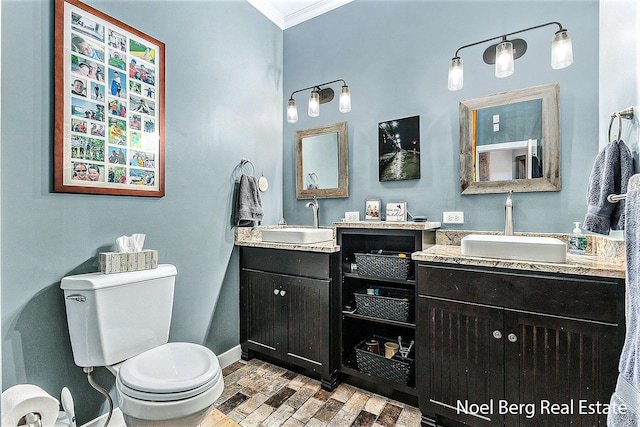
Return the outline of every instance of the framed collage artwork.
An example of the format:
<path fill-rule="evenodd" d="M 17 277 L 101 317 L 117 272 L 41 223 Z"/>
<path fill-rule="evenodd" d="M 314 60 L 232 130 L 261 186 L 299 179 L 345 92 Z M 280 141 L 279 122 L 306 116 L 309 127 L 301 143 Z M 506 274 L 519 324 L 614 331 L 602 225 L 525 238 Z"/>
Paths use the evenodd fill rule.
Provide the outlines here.
<path fill-rule="evenodd" d="M 165 47 L 163 43 L 76 0 L 55 0 L 55 115 L 54 146 L 54 192 L 157 197 L 164 197 L 164 177 L 165 153 L 164 94 Z"/>

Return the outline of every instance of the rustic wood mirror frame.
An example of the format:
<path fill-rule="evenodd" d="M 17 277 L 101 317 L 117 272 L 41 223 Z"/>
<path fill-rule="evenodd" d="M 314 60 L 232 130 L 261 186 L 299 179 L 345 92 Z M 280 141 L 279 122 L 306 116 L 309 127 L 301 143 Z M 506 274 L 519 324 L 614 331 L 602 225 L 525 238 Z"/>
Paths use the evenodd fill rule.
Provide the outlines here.
<path fill-rule="evenodd" d="M 459 107 L 460 123 L 460 190 L 462 195 L 473 194 L 506 193 L 510 190 L 517 192 L 532 192 L 561 191 L 560 170 L 560 137 L 559 114 L 559 83 L 554 83 L 523 89 L 510 91 L 472 99 L 460 101 Z M 543 142 L 542 159 L 543 168 L 542 177 L 530 179 L 519 179 L 496 181 L 475 181 L 475 157 L 473 115 L 474 110 L 528 101 L 542 98 L 542 138 Z"/>
<path fill-rule="evenodd" d="M 309 199 L 314 197 L 321 198 L 344 198 L 349 197 L 348 180 L 348 124 L 346 121 L 324 126 L 295 131 L 296 157 L 296 195 L 297 199 Z M 302 144 L 304 138 L 327 134 L 337 132 L 338 156 L 338 162 L 337 166 L 338 176 L 338 188 L 331 188 L 306 189 L 304 183 L 304 164 Z"/>

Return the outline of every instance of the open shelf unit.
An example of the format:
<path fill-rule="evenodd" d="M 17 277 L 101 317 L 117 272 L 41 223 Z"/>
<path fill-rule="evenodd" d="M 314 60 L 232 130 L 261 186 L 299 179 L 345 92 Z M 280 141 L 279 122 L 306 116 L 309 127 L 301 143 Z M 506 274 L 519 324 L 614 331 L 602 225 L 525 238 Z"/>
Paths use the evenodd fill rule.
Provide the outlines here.
<path fill-rule="evenodd" d="M 416 340 L 415 307 L 416 282 L 415 277 L 415 262 L 410 260 L 408 279 L 361 276 L 351 267 L 356 261 L 354 253 L 374 253 L 379 250 L 409 253 L 422 250 L 425 231 L 413 229 L 362 228 L 343 228 L 337 226 L 337 242 L 341 248 L 342 277 L 340 295 L 340 303 L 343 310 L 340 321 L 340 354 L 339 373 L 370 384 L 374 390 L 388 390 L 387 395 L 395 395 L 399 393 L 411 396 L 417 396 L 415 385 L 415 368 L 410 374 L 406 384 L 393 381 L 359 370 L 355 347 L 364 340 L 373 335 L 383 336 L 395 342 L 400 335 L 405 343 Z M 359 314 L 353 293 L 361 288 L 391 288 L 395 290 L 408 291 L 413 298 L 407 321 L 389 320 L 370 315 Z M 355 308 L 355 312 L 345 309 L 349 305 Z M 384 343 L 380 342 L 381 352 L 384 352 Z"/>

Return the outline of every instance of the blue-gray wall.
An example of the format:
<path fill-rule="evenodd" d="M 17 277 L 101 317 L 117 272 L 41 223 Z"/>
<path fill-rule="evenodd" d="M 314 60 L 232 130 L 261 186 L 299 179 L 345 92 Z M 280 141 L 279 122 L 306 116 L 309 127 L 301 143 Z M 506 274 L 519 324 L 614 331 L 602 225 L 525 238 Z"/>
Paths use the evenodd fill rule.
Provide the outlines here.
<path fill-rule="evenodd" d="M 237 255 L 233 248 L 233 232 L 230 222 L 233 181 L 238 175 L 237 165 L 244 156 L 270 179 L 269 191 L 262 194 L 266 221 L 275 222 L 282 216 L 281 166 L 282 162 L 282 31 L 244 0 L 210 1 L 122 1 L 92 0 L 88 4 L 166 43 L 166 197 L 160 199 L 52 193 L 53 79 L 61 74 L 53 71 L 53 0 L 2 0 L 2 194 L 2 390 L 18 383 L 35 383 L 56 397 L 64 385 L 69 386 L 77 401 L 79 425 L 100 414 L 103 397 L 90 388 L 81 369 L 73 363 L 59 279 L 68 274 L 96 270 L 95 257 L 99 250 L 108 249 L 118 236 L 144 232 L 147 236 L 145 247 L 158 250 L 160 262 L 176 264 L 178 272 L 170 340 L 204 343 L 219 355 L 239 343 Z M 109 387 L 114 378 L 103 368 L 95 372 L 98 381 Z"/>
<path fill-rule="evenodd" d="M 365 198 L 381 198 L 383 202 L 407 201 L 409 212 L 441 222 L 443 211 L 464 211 L 464 225 L 442 225 L 446 228 L 482 230 L 501 230 L 504 226 L 504 194 L 461 196 L 459 188 L 459 144 L 458 105 L 460 100 L 555 82 L 560 83 L 562 192 L 518 193 L 514 196 L 515 231 L 571 232 L 573 221 L 582 221 L 585 213 L 587 181 L 598 147 L 598 1 L 592 0 L 555 2 L 541 1 L 400 1 L 357 0 L 321 16 L 284 31 L 284 94 L 287 98 L 294 90 L 340 78 L 346 80 L 352 91 L 352 112 L 339 114 L 337 101 L 322 105 L 319 118 L 309 118 L 306 113 L 307 92 L 296 94 L 300 115 L 297 124 L 284 123 L 284 215 L 290 224 L 311 224 L 312 214 L 295 196 L 294 131 L 346 120 L 349 124 L 349 144 L 350 198 L 321 200 L 320 220 L 325 226 L 344 217 L 344 211 L 360 211 L 362 219 Z M 515 74 L 502 80 L 494 77 L 494 68 L 482 62 L 482 53 L 489 43 L 461 50 L 460 55 L 464 61 L 464 89 L 454 92 L 447 91 L 448 63 L 460 46 L 551 21 L 559 21 L 569 30 L 573 40 L 574 64 L 564 70 L 552 70 L 550 64 L 550 43 L 557 26 L 541 28 L 521 35 L 528 43 L 526 55 L 515 61 Z M 382 121 L 420 115 L 421 180 L 378 182 L 377 124 Z"/>

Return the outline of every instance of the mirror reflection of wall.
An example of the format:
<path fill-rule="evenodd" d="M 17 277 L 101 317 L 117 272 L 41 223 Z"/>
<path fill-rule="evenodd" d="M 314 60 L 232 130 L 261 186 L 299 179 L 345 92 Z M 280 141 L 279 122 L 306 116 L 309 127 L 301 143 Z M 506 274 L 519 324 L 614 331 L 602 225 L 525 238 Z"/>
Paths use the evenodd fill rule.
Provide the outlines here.
<path fill-rule="evenodd" d="M 324 134 L 302 138 L 303 162 L 303 171 L 306 181 L 306 189 L 338 188 L 338 132 Z"/>
<path fill-rule="evenodd" d="M 476 181 L 493 181 L 540 178 L 542 174 L 542 99 L 533 100 L 488 108 L 473 110 L 473 119 L 476 132 Z"/>
<path fill-rule="evenodd" d="M 538 153 L 540 149 L 537 140 L 533 139 L 477 146 L 476 153 L 476 181 L 495 181 L 519 179 L 532 179 L 541 177 L 541 158 Z"/>

